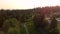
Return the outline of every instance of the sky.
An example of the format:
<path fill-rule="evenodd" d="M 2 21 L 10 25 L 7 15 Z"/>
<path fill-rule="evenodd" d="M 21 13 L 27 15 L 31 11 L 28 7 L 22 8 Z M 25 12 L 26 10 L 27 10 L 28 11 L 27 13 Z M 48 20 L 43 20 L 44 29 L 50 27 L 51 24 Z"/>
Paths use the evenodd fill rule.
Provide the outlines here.
<path fill-rule="evenodd" d="M 42 7 L 49 6 L 54 6 L 59 5 L 60 7 L 60 0 L 0 0 L 0 9 L 30 9 L 38 7 Z"/>

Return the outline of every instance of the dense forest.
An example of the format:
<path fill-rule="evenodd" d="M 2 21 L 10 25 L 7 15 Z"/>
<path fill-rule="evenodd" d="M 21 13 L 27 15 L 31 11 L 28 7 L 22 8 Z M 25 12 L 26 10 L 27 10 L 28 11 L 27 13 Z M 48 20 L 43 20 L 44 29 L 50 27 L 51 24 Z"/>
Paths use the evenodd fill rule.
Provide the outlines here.
<path fill-rule="evenodd" d="M 56 7 L 51 6 L 53 7 L 41 7 L 43 8 L 40 7 L 32 9 L 22 10 L 7 10 L 1 9 L 0 12 L 0 34 L 60 34 L 59 31 L 60 33 L 60 27 L 59 29 L 60 25 L 60 20 L 59 23 L 56 19 L 56 18 L 60 18 L 60 6 L 54 6 Z M 46 19 L 49 18 L 51 19 Z"/>

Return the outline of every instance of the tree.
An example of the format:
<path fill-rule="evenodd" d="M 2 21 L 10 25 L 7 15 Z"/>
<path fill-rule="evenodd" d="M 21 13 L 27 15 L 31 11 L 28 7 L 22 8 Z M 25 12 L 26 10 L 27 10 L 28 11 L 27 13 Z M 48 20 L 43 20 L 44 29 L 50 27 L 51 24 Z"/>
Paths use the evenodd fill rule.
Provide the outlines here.
<path fill-rule="evenodd" d="M 20 34 L 20 32 L 19 21 L 18 21 L 14 18 L 8 18 L 10 19 L 6 19 L 4 22 L 3 27 L 4 34 Z"/>
<path fill-rule="evenodd" d="M 46 18 L 44 14 L 38 14 L 40 15 L 35 15 L 33 20 L 36 31 L 40 33 L 41 34 L 47 34 L 49 30 L 49 23 L 47 19 L 46 21 Z"/>
<path fill-rule="evenodd" d="M 25 29 L 27 34 L 29 34 L 28 29 L 26 25 L 26 15 L 24 14 L 23 13 L 20 19 L 21 24 L 23 25 Z"/>
<path fill-rule="evenodd" d="M 5 16 L 1 11 L 0 16 L 0 28 L 2 28 L 4 20 L 5 20 Z"/>
<path fill-rule="evenodd" d="M 31 20 L 31 16 L 33 15 L 29 14 L 31 15 L 27 14 L 21 14 L 20 19 L 20 24 L 22 24 L 23 25 L 25 29 L 27 34 L 29 34 L 28 27 L 27 28 L 27 23 Z"/>
<path fill-rule="evenodd" d="M 50 28 L 51 34 L 58 34 L 57 24 L 58 22 L 55 17 L 54 14 L 51 18 L 51 23 Z"/>

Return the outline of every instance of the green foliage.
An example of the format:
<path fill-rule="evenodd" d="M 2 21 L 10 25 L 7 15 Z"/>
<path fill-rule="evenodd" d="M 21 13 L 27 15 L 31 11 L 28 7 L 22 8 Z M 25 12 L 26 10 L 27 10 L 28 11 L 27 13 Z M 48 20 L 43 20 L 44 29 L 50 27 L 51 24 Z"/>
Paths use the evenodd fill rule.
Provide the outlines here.
<path fill-rule="evenodd" d="M 58 25 L 58 23 L 54 15 L 51 17 L 51 21 L 50 30 L 51 32 L 49 33 L 54 34 L 58 34 L 57 23 Z"/>
<path fill-rule="evenodd" d="M 57 23 L 58 23 L 54 15 L 53 17 L 52 15 L 51 20 L 51 28 L 56 28 L 57 27 Z"/>
<path fill-rule="evenodd" d="M 43 14 L 40 14 L 40 13 L 36 15 L 36 17 L 34 17 L 34 15 L 31 14 L 29 14 L 30 13 L 26 14 L 25 12 L 24 14 L 16 14 L 15 13 L 10 15 L 10 16 L 7 15 L 7 16 L 4 16 L 4 14 L 0 14 L 0 20 L 2 20 L 2 19 L 6 21 L 3 21 L 4 23 L 3 23 L 3 28 L 9 31 L 7 31 L 8 34 L 27 34 L 26 29 L 27 28 L 28 31 L 29 32 L 29 34 L 40 34 L 42 32 L 43 33 L 43 31 L 40 29 L 40 27 L 42 27 L 42 24 L 43 24 L 43 20 L 45 24 L 43 26 L 45 27 L 46 25 L 49 25 L 49 24 L 46 24 L 47 21 L 45 20 L 45 16 Z M 51 23 L 55 23 L 56 21 L 55 21 L 55 17 L 52 18 L 52 22 Z M 55 29 L 51 33 L 55 33 L 55 31 L 57 31 L 57 28 Z M 35 26 L 40 32 L 38 32 L 35 30 Z M 59 26 L 60 27 L 60 25 L 59 25 L 60 23 L 58 25 L 58 28 L 60 30 Z M 34 23 L 34 20 L 33 19 L 37 20 Z M 24 27 L 25 24 L 26 28 Z M 12 19 L 11 17 L 13 17 Z M 38 19 L 39 21 L 37 21 Z M 53 26 L 53 25 L 50 25 Z M 15 17 L 17 17 L 15 18 Z M 37 18 L 36 18 L 37 17 Z M 36 23 L 35 23 L 36 22 Z M 54 24 L 55 25 L 55 24 Z M 45 26 L 44 26 L 45 25 Z M 38 28 L 39 28 L 39 29 Z M 60 31 L 59 32 L 60 32 Z"/>
<path fill-rule="evenodd" d="M 7 27 L 8 29 L 7 33 L 10 34 L 19 34 L 20 32 L 19 21 L 18 21 L 14 18 L 10 18 L 6 20 L 5 19 L 3 27 L 9 26 Z"/>
<path fill-rule="evenodd" d="M 22 14 L 20 17 L 20 25 L 21 23 L 24 28 L 26 33 L 27 34 L 29 34 L 29 31 L 27 25 L 28 24 L 30 23 L 32 16 L 31 14 Z M 23 29 L 23 31 L 24 31 L 24 30 Z"/>
<path fill-rule="evenodd" d="M 25 28 L 21 25 L 20 26 L 20 34 L 26 34 L 26 32 Z"/>

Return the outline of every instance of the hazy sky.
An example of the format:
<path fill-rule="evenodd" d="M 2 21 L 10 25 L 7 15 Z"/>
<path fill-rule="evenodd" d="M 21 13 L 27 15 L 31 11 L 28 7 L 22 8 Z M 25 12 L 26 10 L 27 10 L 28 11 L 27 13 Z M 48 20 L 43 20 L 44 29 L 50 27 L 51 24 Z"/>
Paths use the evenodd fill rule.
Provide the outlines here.
<path fill-rule="evenodd" d="M 49 6 L 53 6 L 60 5 L 60 0 L 0 0 L 0 9 L 28 9 L 36 7 L 40 7 Z"/>

